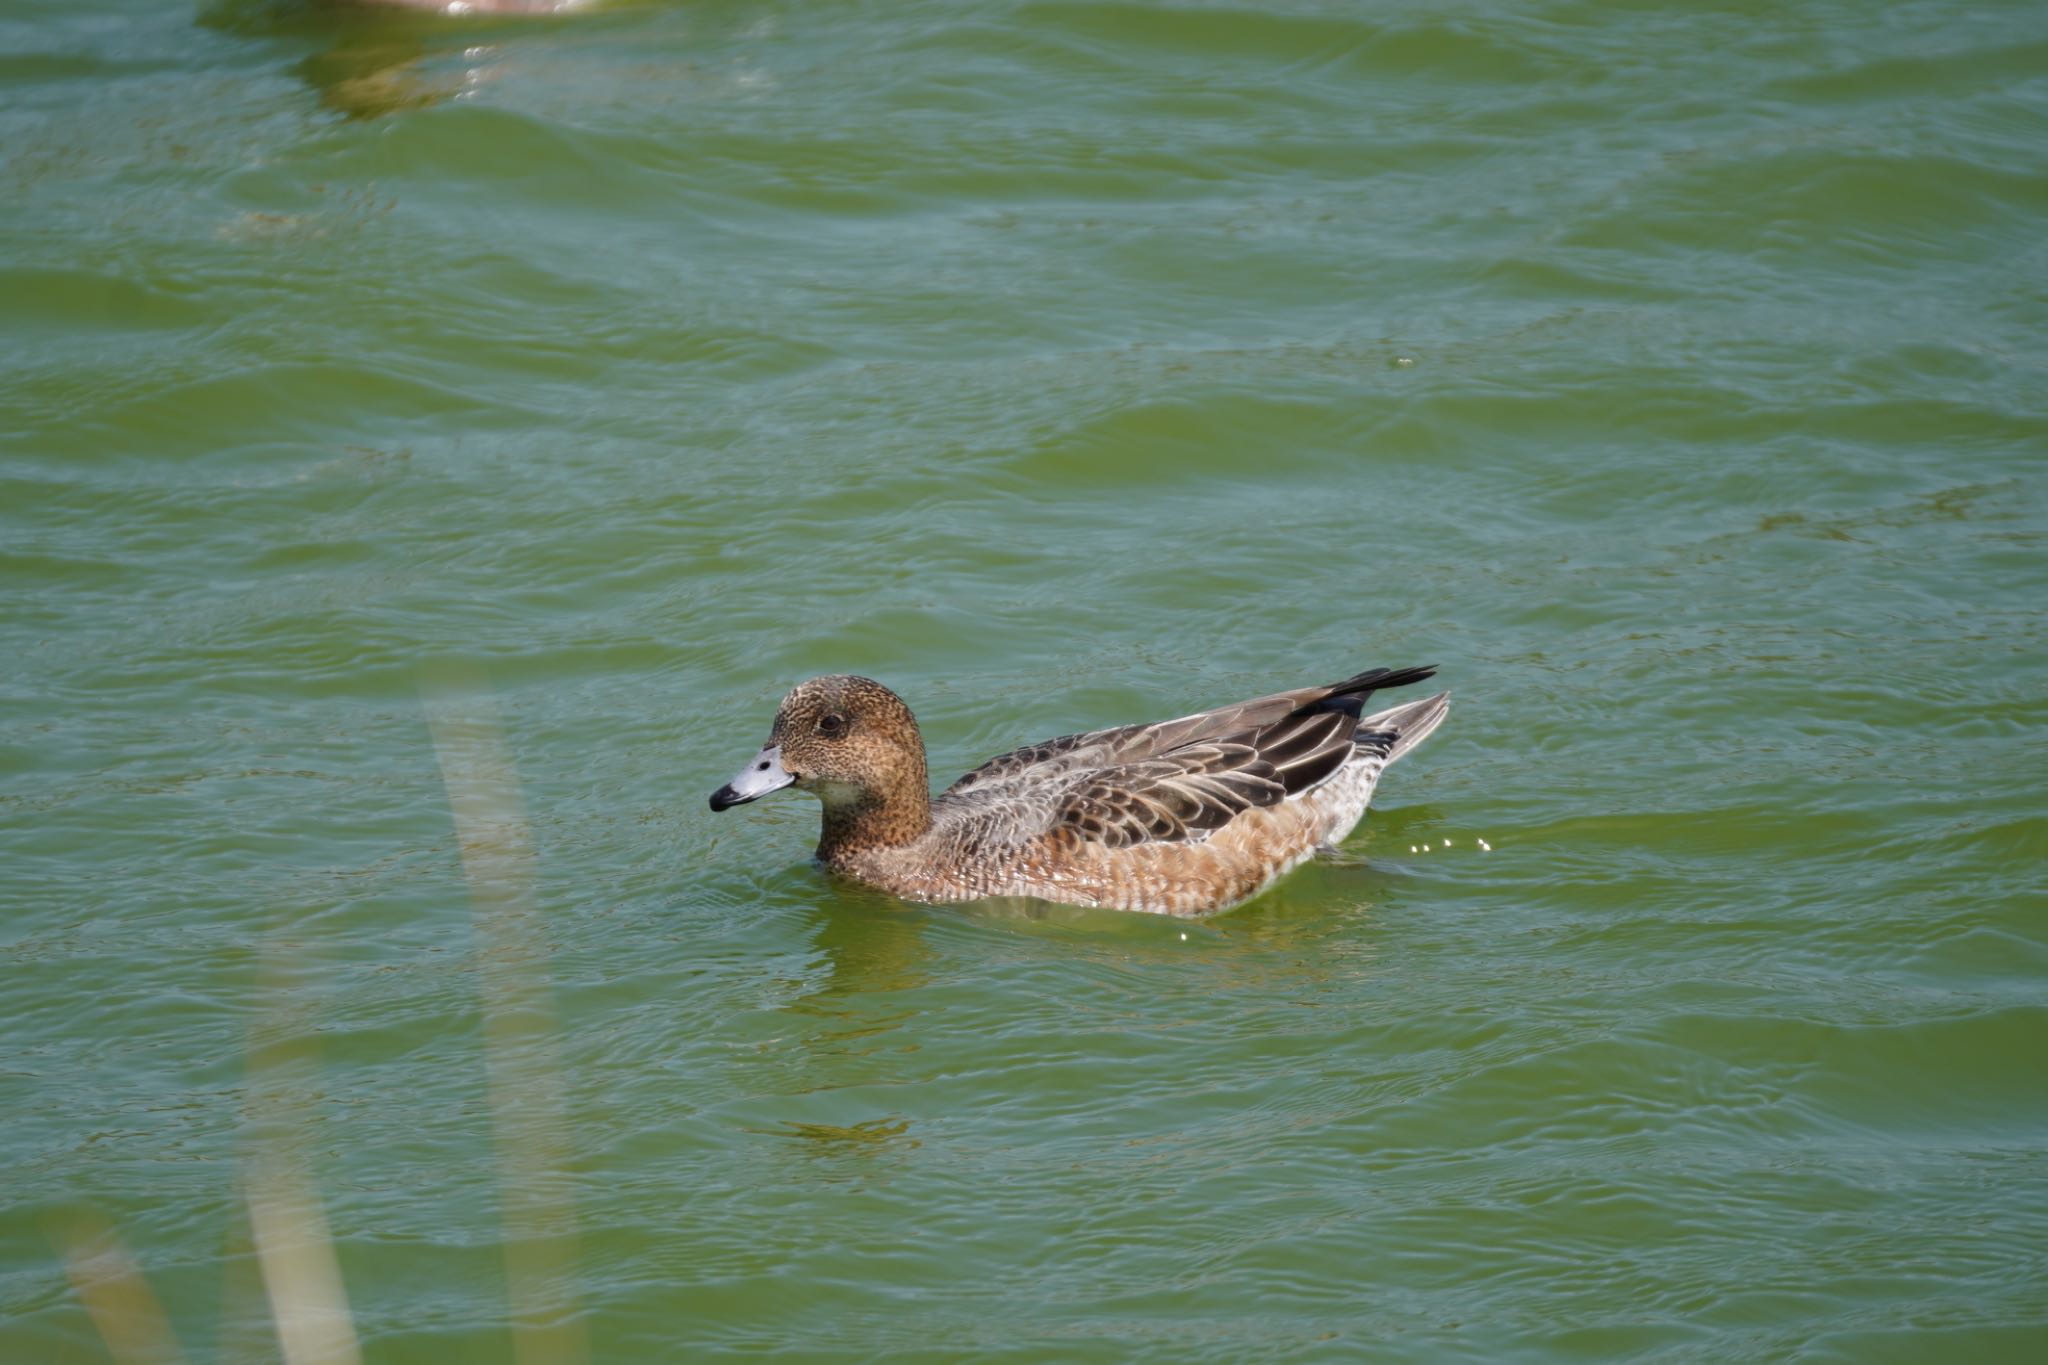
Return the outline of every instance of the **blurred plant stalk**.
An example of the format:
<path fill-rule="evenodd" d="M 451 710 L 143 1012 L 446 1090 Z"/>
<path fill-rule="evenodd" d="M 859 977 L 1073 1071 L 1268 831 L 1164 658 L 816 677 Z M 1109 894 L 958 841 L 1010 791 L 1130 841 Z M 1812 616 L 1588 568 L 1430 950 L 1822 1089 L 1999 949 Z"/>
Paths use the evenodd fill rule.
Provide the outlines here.
<path fill-rule="evenodd" d="M 485 679 L 471 672 L 444 671 L 431 675 L 423 688 L 427 716 L 452 811 L 472 912 L 483 1010 L 485 1059 L 501 1173 L 508 1302 L 515 1358 L 522 1365 L 581 1365 L 589 1356 L 576 1283 L 577 1239 L 569 1138 L 544 935 L 533 893 L 535 857 L 515 768 L 505 745 L 496 703 Z"/>
<path fill-rule="evenodd" d="M 184 1360 L 156 1296 L 112 1224 L 95 1211 L 83 1210 L 72 1215 L 53 1231 L 70 1280 L 116 1365 L 178 1365 Z"/>

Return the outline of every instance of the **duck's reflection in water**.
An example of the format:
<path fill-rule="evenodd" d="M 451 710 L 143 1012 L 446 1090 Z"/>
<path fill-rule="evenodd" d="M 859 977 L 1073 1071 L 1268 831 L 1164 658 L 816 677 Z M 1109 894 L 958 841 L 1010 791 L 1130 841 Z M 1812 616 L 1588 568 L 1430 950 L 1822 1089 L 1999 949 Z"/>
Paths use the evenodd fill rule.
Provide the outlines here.
<path fill-rule="evenodd" d="M 830 1017 L 845 1017 L 851 1012 L 890 1014 L 887 997 L 927 985 L 932 952 L 923 935 L 925 911 L 883 893 L 831 879 L 832 899 L 818 908 L 814 946 L 825 958 L 830 970 L 816 988 L 788 1005 L 791 1010 Z"/>
<path fill-rule="evenodd" d="M 501 49 L 496 41 L 525 26 L 516 22 L 597 9 L 602 0 L 223 0 L 201 19 L 211 27 L 269 36 L 297 36 L 321 39 L 328 44 L 293 68 L 328 108 L 355 120 L 430 106 L 458 96 L 486 81 Z"/>
<path fill-rule="evenodd" d="M 331 4 L 375 8 L 424 10 L 459 16 L 474 14 L 490 15 L 509 14 L 541 14 L 558 13 L 589 7 L 593 0 L 330 0 Z"/>

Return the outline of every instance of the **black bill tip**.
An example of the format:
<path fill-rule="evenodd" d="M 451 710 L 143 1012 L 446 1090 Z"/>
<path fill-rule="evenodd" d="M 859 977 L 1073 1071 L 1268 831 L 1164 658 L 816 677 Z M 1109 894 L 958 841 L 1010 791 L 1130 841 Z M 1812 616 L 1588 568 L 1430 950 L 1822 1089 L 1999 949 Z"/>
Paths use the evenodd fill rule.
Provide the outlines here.
<path fill-rule="evenodd" d="M 756 798 L 739 795 L 730 784 L 720 788 L 709 797 L 709 806 L 712 811 L 719 812 L 747 802 Z"/>

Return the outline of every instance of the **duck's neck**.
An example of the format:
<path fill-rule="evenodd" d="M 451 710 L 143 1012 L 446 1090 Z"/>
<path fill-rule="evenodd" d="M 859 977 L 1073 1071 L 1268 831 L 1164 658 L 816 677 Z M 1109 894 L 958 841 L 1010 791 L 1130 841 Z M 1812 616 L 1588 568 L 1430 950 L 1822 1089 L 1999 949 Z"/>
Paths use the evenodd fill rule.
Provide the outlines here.
<path fill-rule="evenodd" d="M 829 866 L 843 867 L 862 854 L 905 846 L 922 837 L 932 826 L 931 803 L 922 763 L 913 777 L 907 774 L 885 792 L 836 783 L 818 791 L 824 810 L 822 833 L 815 855 Z"/>

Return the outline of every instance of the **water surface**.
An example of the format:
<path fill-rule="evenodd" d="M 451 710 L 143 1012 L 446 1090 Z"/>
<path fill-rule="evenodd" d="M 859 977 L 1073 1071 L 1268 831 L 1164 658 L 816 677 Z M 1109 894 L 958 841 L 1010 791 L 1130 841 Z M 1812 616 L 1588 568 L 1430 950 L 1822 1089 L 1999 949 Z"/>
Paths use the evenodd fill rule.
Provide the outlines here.
<path fill-rule="evenodd" d="M 0 1136 L 0 1355 L 23 1360 L 146 1359 L 153 1322 L 193 1360 L 269 1360 L 342 1342 L 370 1361 L 796 1359 L 2040 1359 L 2048 1348 L 2047 512 L 2048 14 L 2035 5 L 1355 5 L 641 3 L 518 23 L 251 3 L 16 0 L 0 23 Z M 876 675 L 918 709 L 941 781 L 1018 742 L 1421 661 L 1439 663 L 1457 707 L 1344 848 L 1243 909 L 1196 924 L 1046 907 L 913 908 L 831 882 L 806 863 L 817 817 L 799 801 L 711 816 L 703 798 L 753 752 L 784 689 L 818 671 Z"/>

